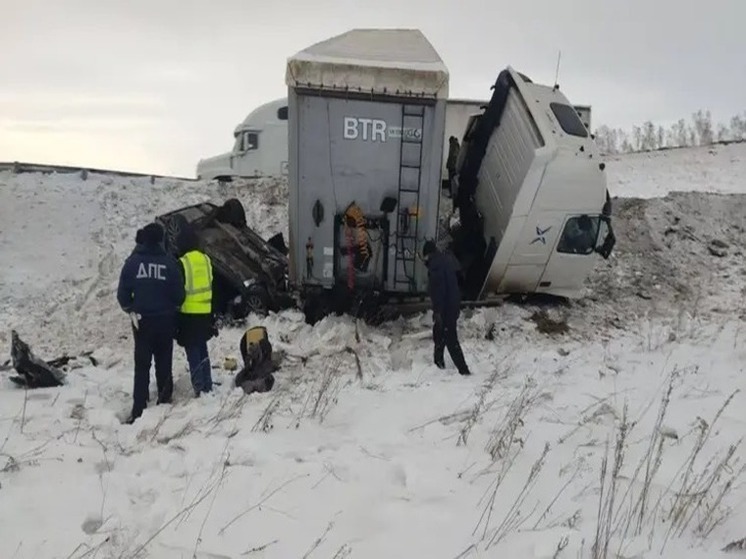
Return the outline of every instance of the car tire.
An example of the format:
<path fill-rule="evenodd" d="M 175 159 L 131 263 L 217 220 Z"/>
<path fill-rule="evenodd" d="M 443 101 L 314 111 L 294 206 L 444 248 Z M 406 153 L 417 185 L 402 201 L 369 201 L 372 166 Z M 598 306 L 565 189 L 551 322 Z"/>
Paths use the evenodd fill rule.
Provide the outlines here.
<path fill-rule="evenodd" d="M 247 291 L 243 298 L 249 313 L 254 313 L 260 316 L 266 316 L 269 312 L 269 296 L 266 288 L 260 285 L 252 285 Z"/>
<path fill-rule="evenodd" d="M 233 198 L 228 200 L 221 206 L 218 217 L 219 221 L 232 225 L 235 227 L 246 227 L 247 223 L 245 210 L 239 199 Z"/>
<path fill-rule="evenodd" d="M 178 255 L 178 241 L 182 232 L 188 225 L 186 218 L 182 215 L 175 215 L 164 221 L 164 245 L 166 251 L 174 255 Z"/>

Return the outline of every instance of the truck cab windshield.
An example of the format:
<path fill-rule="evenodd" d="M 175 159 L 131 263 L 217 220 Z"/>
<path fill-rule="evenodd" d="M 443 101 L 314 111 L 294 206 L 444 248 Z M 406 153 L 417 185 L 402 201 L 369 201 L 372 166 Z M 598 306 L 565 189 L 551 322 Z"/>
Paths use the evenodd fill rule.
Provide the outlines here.
<path fill-rule="evenodd" d="M 600 223 L 600 216 L 579 215 L 571 218 L 567 220 L 557 247 L 557 251 L 561 253 L 565 253 L 585 255 L 591 254 L 596 247 L 599 231 Z"/>

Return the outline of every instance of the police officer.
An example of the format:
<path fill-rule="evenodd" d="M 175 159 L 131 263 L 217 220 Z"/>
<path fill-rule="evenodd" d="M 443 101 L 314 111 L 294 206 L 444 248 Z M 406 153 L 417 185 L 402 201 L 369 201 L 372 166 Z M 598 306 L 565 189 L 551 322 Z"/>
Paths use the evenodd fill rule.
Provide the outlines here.
<path fill-rule="evenodd" d="M 433 308 L 434 325 L 433 329 L 434 351 L 434 363 L 441 369 L 445 368 L 444 351 L 447 346 L 450 355 L 460 374 L 465 375 L 471 374 L 466 362 L 458 339 L 457 324 L 460 312 L 461 293 L 458 283 L 458 268 L 455 258 L 438 250 L 433 241 L 427 241 L 423 247 L 423 257 L 426 262 L 428 269 L 429 292 Z"/>
<path fill-rule="evenodd" d="M 151 363 L 154 359 L 158 395 L 157 404 L 170 403 L 173 389 L 172 367 L 173 337 L 176 325 L 176 314 L 185 297 L 183 280 L 176 260 L 165 252 L 163 245 L 163 228 L 155 223 L 151 223 L 138 232 L 138 245 L 124 263 L 120 276 L 117 297 L 120 306 L 132 319 L 135 348 L 135 371 L 132 412 L 126 423 L 132 423 L 142 415 L 148 400 Z"/>
<path fill-rule="evenodd" d="M 183 272 L 186 296 L 179 312 L 176 340 L 178 344 L 185 348 L 193 388 L 196 397 L 212 391 L 211 366 L 206 342 L 216 334 L 212 311 L 212 289 L 213 279 L 212 264 L 209 256 L 199 249 L 199 241 L 196 233 L 192 227 L 186 226 L 181 232 L 177 242 L 178 248 L 181 255 L 180 262 Z"/>

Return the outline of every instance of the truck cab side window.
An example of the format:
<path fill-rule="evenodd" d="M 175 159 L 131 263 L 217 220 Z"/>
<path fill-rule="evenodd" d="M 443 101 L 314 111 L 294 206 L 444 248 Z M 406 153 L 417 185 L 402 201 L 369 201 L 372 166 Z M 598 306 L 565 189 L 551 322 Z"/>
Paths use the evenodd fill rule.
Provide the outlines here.
<path fill-rule="evenodd" d="M 566 223 L 557 247 L 558 252 L 571 254 L 588 255 L 592 253 L 596 248 L 599 231 L 599 216 L 580 215 L 569 219 Z"/>
<path fill-rule="evenodd" d="M 258 133 L 254 132 L 244 132 L 243 136 L 243 140 L 242 151 L 246 151 L 255 150 L 259 147 Z"/>
<path fill-rule="evenodd" d="M 284 120 L 284 121 L 288 120 L 288 107 L 286 106 L 282 106 L 284 107 L 279 108 L 277 112 L 277 118 L 280 120 Z"/>

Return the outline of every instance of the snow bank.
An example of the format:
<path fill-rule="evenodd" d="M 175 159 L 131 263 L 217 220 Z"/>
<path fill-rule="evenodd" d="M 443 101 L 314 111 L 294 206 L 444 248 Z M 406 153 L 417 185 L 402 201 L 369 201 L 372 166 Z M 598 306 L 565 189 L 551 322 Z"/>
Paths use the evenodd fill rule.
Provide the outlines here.
<path fill-rule="evenodd" d="M 222 188 L 211 184 L 113 178 L 0 174 L 0 254 L 6 270 L 0 290 L 1 343 L 9 347 L 9 330 L 14 327 L 42 358 L 94 349 L 98 365 L 71 370 L 68 387 L 23 392 L 0 378 L 0 557 L 441 557 L 590 557 L 600 510 L 611 510 L 609 557 L 718 557 L 723 546 L 745 536 L 743 450 L 736 446 L 746 425 L 744 393 L 734 394 L 744 377 L 744 197 L 691 193 L 653 199 L 617 199 L 614 206 L 619 243 L 614 261 L 600 265 L 589 298 L 566 309 L 512 304 L 464 313 L 461 329 L 464 349 L 475 375 L 465 379 L 431 365 L 430 313 L 375 328 L 333 316 L 310 328 L 296 311 L 249 321 L 265 325 L 275 346 L 289 354 L 273 392 L 246 397 L 231 387 L 232 373 L 215 368 L 216 394 L 192 401 L 183 353 L 175 350 L 175 404 L 150 407 L 133 427 L 119 423 L 131 404 L 132 350 L 127 320 L 116 307 L 114 291 L 121 262 L 131 249 L 135 230 L 159 213 L 207 198 L 220 202 L 234 195 L 244 200 L 249 223 L 266 236 L 286 228 L 283 185 L 249 181 Z M 672 152 L 609 162 L 612 193 L 649 194 L 676 172 Z M 689 151 L 701 163 L 678 188 L 692 191 L 704 186 L 698 177 L 713 176 L 709 190 L 734 191 L 743 172 L 744 147 L 730 146 L 712 154 Z M 239 330 L 227 329 L 209 345 L 214 366 L 238 354 Z M 614 445 L 621 439 L 624 461 L 615 464 Z M 604 458 L 608 467 L 604 493 L 599 495 Z"/>

